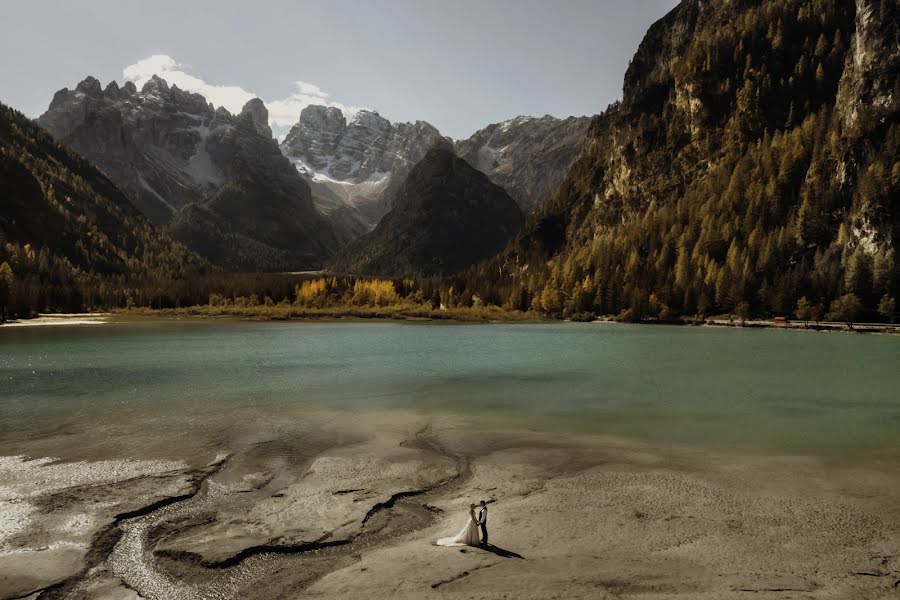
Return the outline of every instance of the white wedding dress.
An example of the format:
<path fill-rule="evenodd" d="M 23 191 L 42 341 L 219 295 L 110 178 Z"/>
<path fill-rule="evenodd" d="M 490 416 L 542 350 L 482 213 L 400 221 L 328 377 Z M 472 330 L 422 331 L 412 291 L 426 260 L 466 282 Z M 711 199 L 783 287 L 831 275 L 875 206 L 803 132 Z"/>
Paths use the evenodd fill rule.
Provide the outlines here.
<path fill-rule="evenodd" d="M 452 537 L 438 539 L 436 543 L 440 546 L 479 546 L 479 537 L 478 526 L 476 522 L 474 510 L 470 510 L 470 517 L 465 526 L 456 536 Z"/>

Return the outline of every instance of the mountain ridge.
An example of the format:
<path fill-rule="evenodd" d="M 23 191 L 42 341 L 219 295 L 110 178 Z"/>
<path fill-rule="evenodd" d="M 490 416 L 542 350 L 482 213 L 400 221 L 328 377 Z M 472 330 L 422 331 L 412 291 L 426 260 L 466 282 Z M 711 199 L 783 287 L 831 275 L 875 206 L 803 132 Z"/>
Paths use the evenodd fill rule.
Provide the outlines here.
<path fill-rule="evenodd" d="M 289 270 L 316 266 L 335 251 L 337 241 L 331 226 L 315 211 L 308 186 L 280 152 L 268 126 L 266 108 L 259 99 L 249 101 L 239 115 L 232 115 L 223 108 L 214 108 L 203 96 L 186 92 L 154 75 L 139 91 L 131 81 L 120 87 L 113 81 L 103 90 L 98 80 L 89 76 L 73 90 L 61 89 L 37 123 L 102 166 L 142 212 L 169 229 L 175 238 L 207 254 L 212 261 L 226 268 L 244 270 Z M 243 230 L 233 224 L 250 222 L 252 226 Z M 228 191 L 229 203 L 215 199 Z M 263 226 L 273 229 L 272 235 Z"/>
<path fill-rule="evenodd" d="M 433 147 L 451 148 L 471 165 L 488 175 L 493 182 L 507 190 L 525 212 L 529 212 L 539 205 L 561 179 L 575 158 L 590 121 L 590 117 L 533 117 L 521 116 L 487 126 L 464 140 L 451 140 L 426 121 L 393 124 L 373 111 L 358 111 L 349 125 L 340 108 L 311 105 L 304 108 L 297 123 L 282 143 L 281 148 L 312 187 L 319 211 L 329 215 L 341 215 L 351 222 L 345 237 L 351 238 L 372 228 L 389 209 L 400 185 L 414 165 Z"/>

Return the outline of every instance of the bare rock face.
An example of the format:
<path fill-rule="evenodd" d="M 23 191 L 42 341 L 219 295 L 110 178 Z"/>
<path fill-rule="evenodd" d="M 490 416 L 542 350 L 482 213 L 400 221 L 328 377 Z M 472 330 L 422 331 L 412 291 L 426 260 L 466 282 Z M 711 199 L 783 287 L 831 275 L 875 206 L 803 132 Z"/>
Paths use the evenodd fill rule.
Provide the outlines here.
<path fill-rule="evenodd" d="M 347 127 L 346 120 L 341 110 L 337 108 L 318 105 L 311 105 L 304 108 L 301 112 L 298 123 L 293 127 L 282 146 L 288 155 L 300 158 L 312 169 L 321 170 L 329 166 L 329 158 L 336 154 L 339 142 Z"/>
<path fill-rule="evenodd" d="M 223 108 L 214 108 L 203 96 L 183 91 L 155 75 L 138 91 L 131 81 L 120 88 L 114 81 L 104 90 L 96 79 L 89 76 L 73 90 L 63 89 L 56 93 L 47 111 L 37 121 L 59 140 L 70 145 L 102 167 L 131 200 L 135 206 L 157 223 L 167 226 L 172 235 L 218 264 L 228 268 L 262 270 L 291 270 L 315 266 L 332 254 L 337 244 L 331 227 L 316 211 L 311 200 L 309 187 L 281 154 L 268 126 L 268 112 L 261 99 L 250 100 L 236 117 Z"/>
<path fill-rule="evenodd" d="M 287 156 L 303 162 L 305 166 L 333 179 L 350 183 L 361 183 L 372 179 L 391 175 L 418 162 L 431 147 L 447 142 L 434 127 L 425 122 L 393 124 L 374 111 L 360 110 L 348 124 L 341 110 L 333 107 L 307 106 L 301 113 L 299 122 L 294 126 L 282 144 L 282 149 Z"/>
<path fill-rule="evenodd" d="M 270 138 L 272 137 L 272 132 L 268 122 L 268 111 L 262 100 L 258 98 L 254 98 L 247 102 L 242 109 L 241 116 L 247 116 L 253 122 L 254 126 L 259 133 L 264 136 Z"/>
<path fill-rule="evenodd" d="M 347 242 L 374 226 L 389 209 L 398 185 L 430 148 L 437 146 L 450 147 L 450 141 L 442 136 L 437 129 L 425 122 L 393 124 L 374 111 L 362 110 L 356 113 L 349 123 L 339 108 L 312 105 L 303 109 L 298 122 L 290 131 L 281 146 L 282 151 L 294 164 L 298 171 L 311 185 L 317 208 L 337 222 Z"/>
<path fill-rule="evenodd" d="M 897 32 L 900 9 L 895 1 L 888 0 L 856 0 L 855 28 L 838 92 L 837 105 L 846 128 L 852 130 L 859 127 L 860 117 L 869 112 L 867 121 L 875 120 L 896 112 L 899 99 L 895 97 L 895 83 L 900 65 L 900 37 Z"/>
<path fill-rule="evenodd" d="M 888 257 L 893 262 L 900 221 L 895 197 L 893 201 L 894 215 L 890 214 L 872 194 L 854 193 L 862 178 L 874 171 L 870 162 L 872 156 L 884 152 L 885 127 L 895 126 L 900 120 L 900 66 L 900 7 L 894 0 L 856 0 L 854 29 L 837 93 L 835 107 L 840 118 L 847 144 L 847 150 L 839 163 L 834 175 L 846 196 L 854 198 L 849 214 L 847 231 L 850 244 L 879 262 L 887 262 L 884 257 Z M 897 172 L 896 153 L 893 169 Z"/>
<path fill-rule="evenodd" d="M 458 155 L 507 191 L 519 205 L 526 214 L 538 208 L 562 180 L 574 161 L 584 140 L 591 121 L 591 117 L 572 117 L 560 119 L 547 115 L 539 118 L 522 116 L 485 127 L 465 140 L 457 141 L 454 146 Z"/>
<path fill-rule="evenodd" d="M 210 160 L 207 143 L 211 136 L 233 127 L 233 119 L 226 113 L 216 111 L 201 95 L 170 88 L 164 80 L 155 76 L 138 91 L 130 81 L 121 90 L 111 85 L 103 92 L 97 79 L 89 76 L 72 91 L 63 89 L 56 93 L 48 109 L 37 121 L 61 141 L 69 144 L 103 167 L 140 210 L 159 223 L 167 223 L 174 211 L 201 198 L 225 180 L 224 166 Z"/>

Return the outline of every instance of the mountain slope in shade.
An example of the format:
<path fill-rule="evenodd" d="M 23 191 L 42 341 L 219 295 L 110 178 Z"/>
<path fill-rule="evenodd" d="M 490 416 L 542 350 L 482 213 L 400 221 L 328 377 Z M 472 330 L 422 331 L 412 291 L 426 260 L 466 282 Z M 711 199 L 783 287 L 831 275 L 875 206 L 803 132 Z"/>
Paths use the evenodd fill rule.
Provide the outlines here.
<path fill-rule="evenodd" d="M 519 229 L 523 221 L 522 212 L 506 192 L 448 149 L 431 149 L 412 170 L 397 193 L 392 209 L 373 230 L 340 252 L 332 264 L 332 270 L 346 273 L 395 276 L 427 276 L 452 274 L 498 252 Z"/>
<path fill-rule="evenodd" d="M 172 234 L 216 263 L 231 269 L 287 270 L 313 267 L 332 254 L 337 244 L 332 228 L 314 209 L 308 186 L 279 151 L 267 123 L 267 110 L 259 99 L 250 100 L 238 116 L 222 108 L 216 109 L 200 95 L 185 92 L 155 76 L 139 90 L 130 81 L 121 88 L 113 81 L 104 90 L 96 79 L 88 77 L 73 90 L 60 89 L 38 123 L 102 167 L 142 212 L 158 223 L 169 226 Z"/>
<path fill-rule="evenodd" d="M 539 118 L 522 116 L 486 127 L 465 140 L 455 142 L 454 147 L 457 154 L 506 190 L 516 201 L 525 213 L 530 213 L 543 203 L 564 178 L 579 152 L 591 121 L 591 117 L 572 117 L 560 119 L 548 115 Z"/>
<path fill-rule="evenodd" d="M 801 298 L 826 308 L 842 294 L 856 294 L 871 312 L 883 296 L 900 294 L 896 249 L 900 226 L 900 111 L 900 47 L 897 3 L 886 0 L 804 0 L 760 3 L 743 0 L 725 3 L 685 0 L 648 30 L 625 76 L 623 100 L 596 119 L 569 174 L 506 250 L 471 273 L 471 286 L 492 289 L 512 307 L 534 307 L 555 314 L 627 312 L 632 317 L 742 310 L 790 315 Z"/>
<path fill-rule="evenodd" d="M 0 103 L 0 262 L 8 261 L 19 281 L 18 300 L 26 306 L 45 306 L 57 308 L 78 307 L 90 301 L 84 294 L 95 291 L 101 279 L 110 282 L 96 298 L 100 304 L 102 292 L 113 296 L 124 293 L 129 281 L 178 279 L 205 271 L 208 267 L 202 259 L 162 233 L 143 216 L 105 174 L 85 158 L 58 142 L 48 133 L 20 113 Z"/>

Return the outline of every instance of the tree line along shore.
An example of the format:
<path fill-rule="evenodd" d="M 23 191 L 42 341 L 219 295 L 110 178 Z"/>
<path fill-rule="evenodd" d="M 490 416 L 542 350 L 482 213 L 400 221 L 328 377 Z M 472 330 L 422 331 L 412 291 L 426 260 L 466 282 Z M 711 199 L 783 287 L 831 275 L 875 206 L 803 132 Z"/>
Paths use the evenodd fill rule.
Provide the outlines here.
<path fill-rule="evenodd" d="M 796 328 L 819 330 L 850 329 L 860 331 L 893 331 L 897 304 L 887 295 L 879 305 L 879 320 L 858 322 L 867 315 L 858 299 L 850 293 L 833 302 L 827 311 L 821 304 L 814 304 L 804 297 L 799 300 L 793 313 L 788 315 L 754 315 L 746 304 L 729 313 L 674 315 L 652 298 L 650 310 L 638 316 L 632 310 L 624 310 L 614 316 L 565 310 L 549 314 L 536 305 L 527 310 L 487 303 L 478 294 L 466 289 L 458 293 L 453 285 L 444 289 L 442 281 L 407 279 L 371 279 L 351 277 L 298 275 L 248 276 L 229 277 L 230 285 L 226 293 L 212 291 L 203 302 L 175 304 L 159 289 L 156 296 L 136 296 L 137 301 L 127 301 L 121 306 L 108 307 L 115 314 L 125 316 L 151 316 L 226 317 L 267 320 L 316 319 L 388 319 L 474 322 L 611 321 L 635 323 Z M 30 318 L 49 311 L 32 311 L 22 316 L 9 312 L 10 300 L 15 301 L 15 288 L 5 281 L 5 287 L 0 287 L 0 311 L 8 317 Z M 264 294 L 254 293 L 261 280 L 267 280 Z"/>

